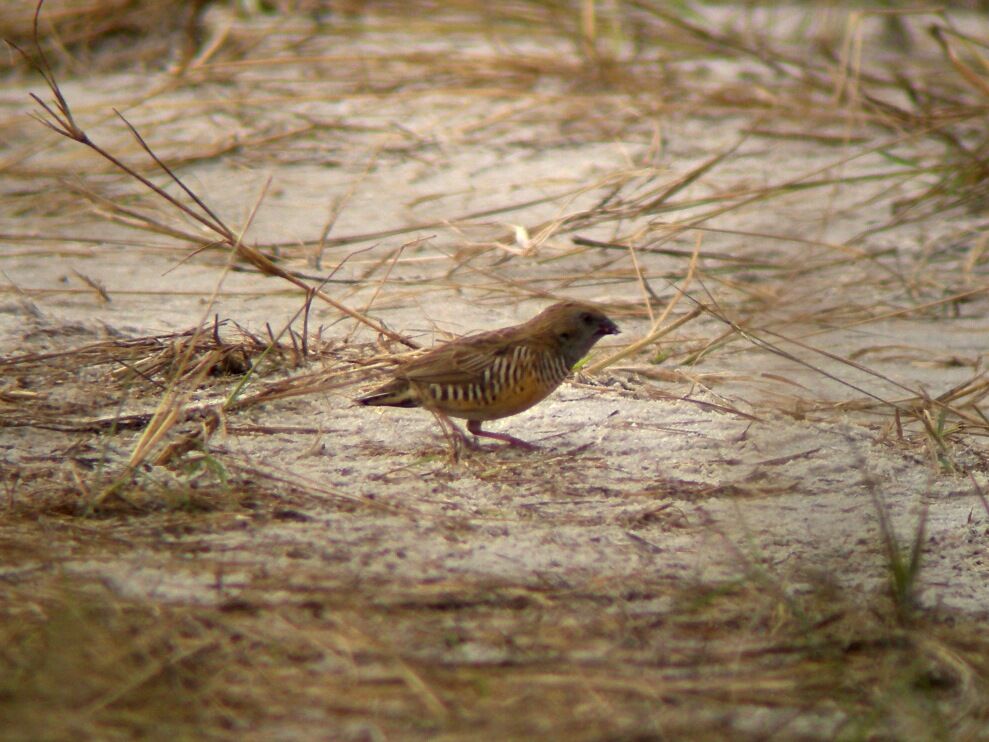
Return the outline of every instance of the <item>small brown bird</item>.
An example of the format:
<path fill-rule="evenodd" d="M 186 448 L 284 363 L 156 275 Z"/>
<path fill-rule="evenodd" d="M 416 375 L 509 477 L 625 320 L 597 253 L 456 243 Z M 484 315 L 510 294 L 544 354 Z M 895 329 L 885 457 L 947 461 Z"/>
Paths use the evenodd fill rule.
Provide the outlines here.
<path fill-rule="evenodd" d="M 567 301 L 553 305 L 524 324 L 460 338 L 437 347 L 397 368 L 393 380 L 357 401 L 363 405 L 425 408 L 433 412 L 462 439 L 464 435 L 449 421 L 449 417 L 467 419 L 467 429 L 474 435 L 493 438 L 530 450 L 533 445 L 507 434 L 482 431 L 482 422 L 514 415 L 531 407 L 546 397 L 562 383 L 576 364 L 602 336 L 619 333 L 618 327 L 598 309 L 588 304 Z"/>

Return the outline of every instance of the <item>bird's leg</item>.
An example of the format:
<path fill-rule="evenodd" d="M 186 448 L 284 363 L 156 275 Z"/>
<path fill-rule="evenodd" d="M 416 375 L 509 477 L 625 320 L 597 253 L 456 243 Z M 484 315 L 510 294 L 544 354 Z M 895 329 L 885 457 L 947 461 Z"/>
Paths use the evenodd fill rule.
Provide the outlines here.
<path fill-rule="evenodd" d="M 451 448 L 451 453 L 454 460 L 458 460 L 460 451 L 464 449 L 474 449 L 478 446 L 459 429 L 446 414 L 434 409 L 428 410 L 436 417 Z"/>
<path fill-rule="evenodd" d="M 474 435 L 480 437 L 487 437 L 502 441 L 525 450 L 535 450 L 539 447 L 510 435 L 502 433 L 498 433 L 483 431 L 481 427 L 481 421 L 475 420 L 469 420 L 467 424 L 468 431 Z"/>

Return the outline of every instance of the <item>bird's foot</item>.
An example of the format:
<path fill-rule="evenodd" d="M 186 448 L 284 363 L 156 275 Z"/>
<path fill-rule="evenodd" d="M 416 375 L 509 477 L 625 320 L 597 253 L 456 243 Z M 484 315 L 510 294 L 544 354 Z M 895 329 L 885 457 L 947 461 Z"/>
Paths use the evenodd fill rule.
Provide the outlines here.
<path fill-rule="evenodd" d="M 505 433 L 496 433 L 482 430 L 480 421 L 468 421 L 467 427 L 470 433 L 478 437 L 484 437 L 502 441 L 512 446 L 528 451 L 539 450 L 537 446 Z"/>

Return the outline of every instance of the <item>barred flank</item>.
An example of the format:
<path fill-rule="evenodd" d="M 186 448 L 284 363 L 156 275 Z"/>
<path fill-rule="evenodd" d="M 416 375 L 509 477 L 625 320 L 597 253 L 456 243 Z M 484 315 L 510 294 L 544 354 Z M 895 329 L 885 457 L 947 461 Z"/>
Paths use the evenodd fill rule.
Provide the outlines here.
<path fill-rule="evenodd" d="M 569 368 L 560 354 L 547 351 L 537 352 L 526 346 L 516 346 L 511 353 L 496 357 L 480 374 L 480 381 L 466 384 L 447 384 L 431 383 L 422 390 L 435 402 L 461 402 L 489 405 L 495 404 L 503 395 L 519 393 L 531 383 L 543 388 L 552 389 L 559 385 L 569 374 Z"/>

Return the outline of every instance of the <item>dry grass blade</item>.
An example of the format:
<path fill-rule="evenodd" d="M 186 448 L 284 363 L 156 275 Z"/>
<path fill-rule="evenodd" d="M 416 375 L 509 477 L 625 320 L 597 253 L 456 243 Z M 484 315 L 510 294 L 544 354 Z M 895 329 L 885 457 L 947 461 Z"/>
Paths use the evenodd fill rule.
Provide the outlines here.
<path fill-rule="evenodd" d="M 582 369 L 583 373 L 592 375 L 630 356 L 651 345 L 659 339 L 681 327 L 702 314 L 704 310 L 700 308 L 696 308 L 667 325 L 661 326 L 663 318 L 658 321 L 646 336 L 630 344 L 617 353 L 595 362 Z"/>
<path fill-rule="evenodd" d="M 976 72 L 968 65 L 963 62 L 953 48 L 946 37 L 950 31 L 942 26 L 935 25 L 931 27 L 930 32 L 937 42 L 957 72 L 977 91 L 984 97 L 989 98 L 989 84 L 984 77 Z M 985 71 L 989 66 L 984 58 L 979 58 Z"/>
<path fill-rule="evenodd" d="M 136 180 L 170 205 L 216 234 L 221 242 L 257 268 L 264 274 L 281 278 L 308 292 L 310 286 L 279 266 L 259 250 L 243 243 L 213 212 L 198 195 L 183 182 L 168 165 L 157 156 L 137 130 L 122 114 L 116 112 L 141 147 L 156 164 L 190 199 L 196 208 L 191 207 L 179 200 L 93 141 L 77 124 L 39 42 L 37 26 L 44 0 L 38 0 L 35 16 L 35 47 L 40 59 L 36 63 L 26 52 L 14 46 L 42 76 L 54 97 L 54 103 L 48 104 L 32 92 L 31 96 L 48 116 L 34 115 L 38 121 L 59 135 L 88 147 L 130 177 Z M 344 305 L 323 292 L 319 290 L 315 295 L 339 311 L 391 339 L 414 349 L 416 344 L 361 313 Z"/>
<path fill-rule="evenodd" d="M 333 4 L 297 2 L 159 4 L 138 23 L 123 24 L 146 0 L 48 0 L 34 9 L 35 67 L 49 87 L 32 100 L 19 68 L 0 99 L 0 278 L 0 720 L 10 739 L 216 738 L 493 739 L 978 739 L 989 721 L 989 652 L 985 624 L 989 380 L 984 369 L 989 251 L 985 221 L 987 20 L 952 2 L 939 10 L 814 4 L 705 4 L 527 0 Z M 530 453 L 491 444 L 452 457 L 425 412 L 369 409 L 352 400 L 418 351 L 402 335 L 434 341 L 515 323 L 564 298 L 598 303 L 622 327 L 572 382 L 526 413 L 490 424 L 543 446 Z M 192 16 L 188 47 L 174 50 L 175 24 Z M 127 53 L 148 63 L 123 69 L 112 65 Z M 14 41 L 32 51 L 26 20 Z M 23 126 L 25 106 L 44 126 Z M 580 379 L 608 368 L 606 383 Z"/>
<path fill-rule="evenodd" d="M 76 2 L 72 0 L 54 0 L 46 9 L 44 42 L 49 53 L 60 65 L 73 70 L 113 70 L 132 65 L 153 65 L 170 54 L 188 54 L 202 28 L 203 15 L 209 3 L 180 0 L 103 0 L 99 2 Z M 0 21 L 0 38 L 29 44 L 36 38 L 34 8 L 29 2 L 10 4 Z M 114 44 L 114 39 L 138 35 L 143 43 Z M 3 66 L 14 67 L 17 59 L 8 59 Z"/>
<path fill-rule="evenodd" d="M 594 373 L 632 355 L 700 315 L 703 311 L 702 307 L 697 307 L 686 315 L 667 326 L 661 328 L 662 324 L 672 311 L 681 297 L 685 296 L 694 275 L 701 245 L 699 238 L 695 244 L 695 249 L 691 257 L 687 272 L 682 286 L 678 287 L 673 299 L 668 303 L 659 319 L 652 320 L 650 311 L 651 328 L 645 337 L 629 345 L 621 351 L 607 358 L 590 365 L 585 369 L 585 373 Z"/>

